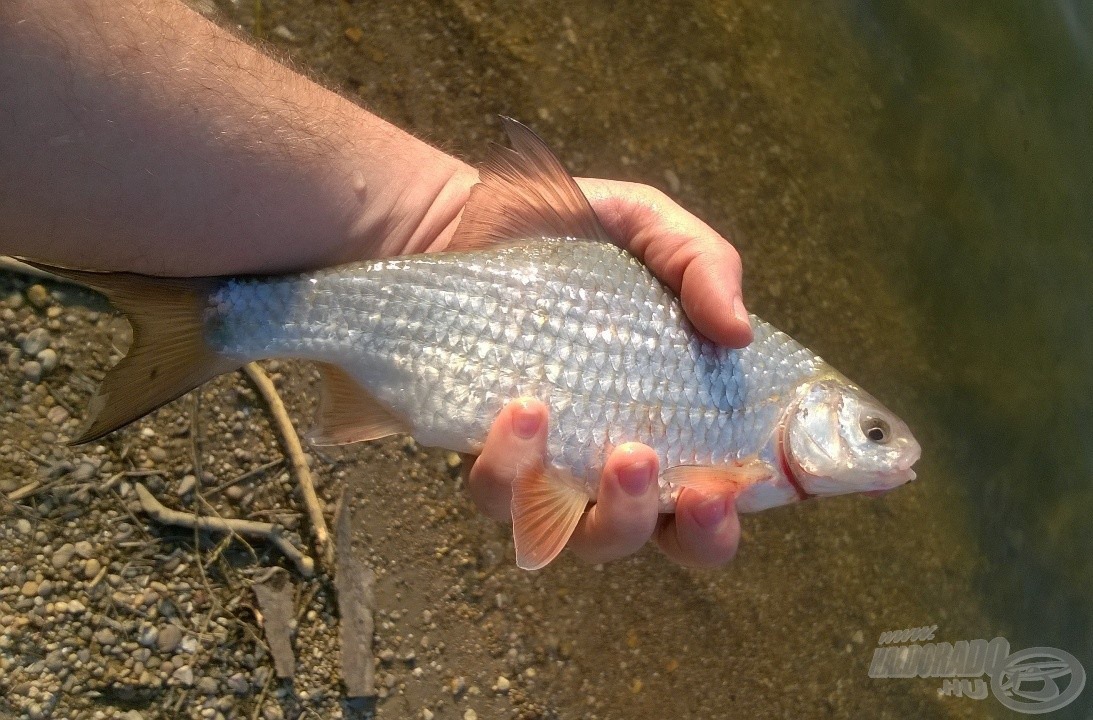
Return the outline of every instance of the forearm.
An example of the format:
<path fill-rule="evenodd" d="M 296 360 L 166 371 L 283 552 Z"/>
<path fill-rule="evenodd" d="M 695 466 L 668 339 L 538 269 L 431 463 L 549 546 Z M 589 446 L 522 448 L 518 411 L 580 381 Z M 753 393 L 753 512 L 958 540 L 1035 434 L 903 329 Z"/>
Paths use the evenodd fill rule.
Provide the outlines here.
<path fill-rule="evenodd" d="M 280 271 L 328 265 L 362 257 L 424 249 L 449 233 L 474 176 L 470 168 L 289 70 L 182 5 L 158 0 L 67 0 L 63 2 L 0 2 L 0 253 L 28 255 L 65 265 L 177 275 Z"/>

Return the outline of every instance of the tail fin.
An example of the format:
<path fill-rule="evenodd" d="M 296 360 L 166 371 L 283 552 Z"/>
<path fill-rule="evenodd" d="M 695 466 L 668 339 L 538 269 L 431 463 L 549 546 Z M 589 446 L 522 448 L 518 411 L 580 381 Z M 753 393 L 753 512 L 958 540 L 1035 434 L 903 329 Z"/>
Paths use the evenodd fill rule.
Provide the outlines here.
<path fill-rule="evenodd" d="M 77 445 L 94 441 L 134 421 L 212 378 L 242 366 L 243 360 L 219 355 L 207 345 L 204 335 L 204 312 L 217 280 L 213 278 L 161 278 L 129 273 L 105 273 L 66 269 L 23 259 L 29 265 L 103 293 L 112 304 L 125 314 L 133 329 L 133 340 L 129 352 L 108 373 L 88 407 L 88 418 L 81 434 L 69 444 Z"/>

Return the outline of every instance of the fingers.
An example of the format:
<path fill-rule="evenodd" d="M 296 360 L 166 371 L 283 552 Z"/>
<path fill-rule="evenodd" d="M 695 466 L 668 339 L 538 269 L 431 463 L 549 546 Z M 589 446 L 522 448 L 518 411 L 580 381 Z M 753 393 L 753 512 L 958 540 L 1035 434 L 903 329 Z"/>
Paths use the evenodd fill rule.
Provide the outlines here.
<path fill-rule="evenodd" d="M 659 507 L 658 472 L 658 459 L 653 450 L 647 446 L 636 443 L 629 443 L 616 448 L 609 457 L 602 475 L 596 503 L 581 520 L 569 543 L 569 547 L 582 558 L 592 563 L 602 563 L 629 555 L 640 549 L 651 537 L 656 527 Z"/>
<path fill-rule="evenodd" d="M 728 493 L 712 493 L 691 489 L 684 489 L 678 498 L 675 513 L 662 521 L 656 532 L 656 542 L 669 558 L 682 565 L 698 568 L 710 568 L 724 565 L 734 557 L 739 543 L 740 527 L 732 495 Z"/>
<path fill-rule="evenodd" d="M 511 521 L 511 485 L 520 469 L 539 460 L 545 452 L 547 433 L 547 407 L 538 400 L 524 398 L 511 402 L 505 406 L 492 425 L 480 455 L 472 464 L 467 476 L 467 487 L 472 500 L 481 512 L 496 520 Z"/>
<path fill-rule="evenodd" d="M 698 331 L 715 342 L 734 347 L 742 347 L 752 340 L 752 330 L 742 298 L 742 269 L 739 254 L 728 241 L 703 222 L 654 188 L 640 184 L 594 179 L 577 179 L 604 226 L 614 239 L 643 261 L 659 279 L 680 294 L 685 312 Z"/>

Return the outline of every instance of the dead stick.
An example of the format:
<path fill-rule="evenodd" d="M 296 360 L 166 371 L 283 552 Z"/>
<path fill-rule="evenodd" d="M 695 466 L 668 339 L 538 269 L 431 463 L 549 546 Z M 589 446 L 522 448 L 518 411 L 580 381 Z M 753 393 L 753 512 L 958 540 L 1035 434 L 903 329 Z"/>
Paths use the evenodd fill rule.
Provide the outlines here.
<path fill-rule="evenodd" d="M 304 577 L 312 577 L 314 573 L 314 561 L 300 551 L 280 533 L 277 527 L 269 523 L 237 519 L 202 516 L 170 509 L 161 504 L 142 484 L 135 483 L 134 487 L 144 512 L 154 520 L 163 524 L 210 532 L 233 533 L 243 536 L 262 538 L 274 544 L 297 568 Z"/>
<path fill-rule="evenodd" d="M 282 401 L 272 381 L 255 362 L 246 364 L 243 369 L 262 395 L 274 417 L 280 435 L 301 489 L 302 496 L 307 509 L 317 549 L 320 557 L 328 568 L 333 566 L 333 549 L 326 524 L 314 486 L 313 479 L 297 434 L 293 426 Z"/>

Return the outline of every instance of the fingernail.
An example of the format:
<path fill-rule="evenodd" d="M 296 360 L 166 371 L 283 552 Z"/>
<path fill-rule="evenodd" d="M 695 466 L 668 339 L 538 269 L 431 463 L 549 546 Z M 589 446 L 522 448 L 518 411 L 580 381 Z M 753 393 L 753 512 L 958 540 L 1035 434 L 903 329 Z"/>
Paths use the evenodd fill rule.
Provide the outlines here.
<path fill-rule="evenodd" d="M 618 480 L 621 487 L 631 496 L 641 496 L 647 492 L 654 480 L 651 463 L 641 460 L 625 466 L 618 471 Z"/>
<path fill-rule="evenodd" d="M 750 319 L 747 311 L 744 305 L 741 295 L 736 295 L 733 300 L 732 307 L 733 315 L 740 321 L 746 324 L 750 327 Z"/>
<path fill-rule="evenodd" d="M 708 496 L 698 503 L 692 510 L 692 515 L 699 526 L 705 529 L 712 529 L 716 527 L 724 520 L 727 515 L 727 506 L 724 498 L 719 496 Z"/>
<path fill-rule="evenodd" d="M 542 424 L 542 414 L 536 409 L 531 408 L 528 403 L 525 402 L 520 404 L 519 408 L 514 412 L 513 421 L 513 429 L 517 436 L 523 439 L 530 439 L 535 437 L 538 433 Z"/>

